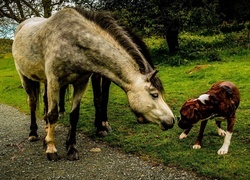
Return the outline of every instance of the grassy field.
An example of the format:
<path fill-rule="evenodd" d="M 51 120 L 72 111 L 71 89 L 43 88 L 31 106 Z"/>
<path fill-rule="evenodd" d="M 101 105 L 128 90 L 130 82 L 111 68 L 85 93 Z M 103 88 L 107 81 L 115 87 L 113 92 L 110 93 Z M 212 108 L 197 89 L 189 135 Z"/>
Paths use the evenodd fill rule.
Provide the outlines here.
<path fill-rule="evenodd" d="M 136 119 L 129 109 L 127 99 L 123 91 L 112 83 L 108 113 L 110 122 L 113 130 L 108 136 L 102 139 L 95 136 L 95 130 L 93 125 L 94 113 L 92 89 L 93 88 L 89 87 L 82 101 L 80 119 L 78 129 L 92 138 L 107 142 L 112 146 L 120 148 L 127 153 L 135 153 L 141 156 L 142 159 L 150 161 L 155 165 L 162 163 L 169 166 L 173 166 L 197 172 L 197 174 L 219 179 L 250 179 L 250 155 L 250 137 L 249 133 L 250 125 L 250 121 L 249 117 L 250 111 L 250 54 L 249 50 L 245 50 L 240 55 L 222 54 L 222 61 L 218 62 L 192 62 L 184 66 L 172 67 L 162 64 L 157 67 L 160 71 L 158 75 L 161 79 L 165 88 L 165 99 L 167 103 L 171 108 L 176 116 L 179 116 L 179 111 L 182 104 L 188 99 L 197 96 L 210 88 L 213 83 L 220 80 L 228 80 L 233 82 L 239 87 L 241 95 L 241 102 L 237 114 L 237 120 L 228 155 L 218 156 L 217 151 L 221 146 L 224 139 L 218 136 L 214 121 L 209 122 L 204 134 L 203 145 L 202 149 L 193 151 L 192 146 L 198 133 L 198 126 L 194 127 L 190 133 L 188 138 L 180 141 L 178 137 L 181 131 L 176 124 L 173 129 L 166 131 L 161 131 L 157 125 L 151 124 L 144 125 L 136 123 Z M 24 112 L 29 113 L 26 100 L 26 96 L 22 87 L 10 53 L 0 57 L 0 103 L 8 104 L 15 107 Z M 68 113 L 64 118 L 58 122 L 68 125 Z M 71 101 L 70 94 L 67 101 L 67 112 L 69 112 Z M 42 104 L 38 115 L 42 116 Z M 222 124 L 225 130 L 226 123 Z M 28 135 L 28 126 L 27 128 L 27 137 Z"/>

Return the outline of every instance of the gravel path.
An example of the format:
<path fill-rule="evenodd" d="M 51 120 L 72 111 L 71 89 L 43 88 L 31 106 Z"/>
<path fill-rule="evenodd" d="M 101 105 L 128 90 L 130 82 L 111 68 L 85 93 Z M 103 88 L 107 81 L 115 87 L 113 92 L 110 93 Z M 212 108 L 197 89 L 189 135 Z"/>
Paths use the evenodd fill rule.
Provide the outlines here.
<path fill-rule="evenodd" d="M 51 162 L 46 159 L 45 150 L 42 145 L 43 143 L 42 139 L 36 142 L 28 142 L 27 139 L 29 131 L 29 117 L 16 109 L 6 105 L 0 104 L 0 178 L 5 180 L 10 179 L 63 179 L 100 180 L 98 179 L 106 180 L 141 179 L 145 180 L 184 179 L 208 179 L 204 177 L 199 177 L 195 174 L 174 168 L 161 165 L 156 166 L 149 162 L 144 161 L 133 155 L 125 154 L 103 143 L 97 142 L 87 137 L 79 132 L 77 134 L 77 148 L 79 151 L 80 160 L 72 162 L 65 159 L 66 151 L 64 147 L 64 144 L 67 132 L 66 128 L 62 126 L 57 126 L 56 131 L 57 148 L 62 159 L 56 162 Z M 43 120 L 39 120 L 39 130 L 38 132 L 40 136 L 45 136 Z M 99 152 L 91 152 L 90 150 L 97 147 L 102 150 Z"/>

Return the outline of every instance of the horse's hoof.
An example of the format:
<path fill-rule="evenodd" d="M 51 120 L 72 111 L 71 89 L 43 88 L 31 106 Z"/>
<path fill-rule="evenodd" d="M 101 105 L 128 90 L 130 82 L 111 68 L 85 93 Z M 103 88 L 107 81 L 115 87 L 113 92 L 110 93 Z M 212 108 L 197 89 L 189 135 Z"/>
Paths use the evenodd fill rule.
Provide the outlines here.
<path fill-rule="evenodd" d="M 110 123 L 107 121 L 102 121 L 102 128 L 108 132 L 112 131 L 112 129 Z"/>
<path fill-rule="evenodd" d="M 33 142 L 39 140 L 38 136 L 37 131 L 30 131 L 28 140 L 31 142 Z"/>
<path fill-rule="evenodd" d="M 68 151 L 67 155 L 67 159 L 71 161 L 79 160 L 79 155 L 78 150 L 71 146 Z"/>
<path fill-rule="evenodd" d="M 104 130 L 105 131 L 97 131 L 97 136 L 102 137 L 104 137 L 108 135 L 108 132 Z"/>
<path fill-rule="evenodd" d="M 39 137 L 37 136 L 29 136 L 28 141 L 33 142 L 40 140 L 39 139 Z"/>
<path fill-rule="evenodd" d="M 57 161 L 61 159 L 60 156 L 56 153 L 47 153 L 47 159 L 50 161 Z"/>

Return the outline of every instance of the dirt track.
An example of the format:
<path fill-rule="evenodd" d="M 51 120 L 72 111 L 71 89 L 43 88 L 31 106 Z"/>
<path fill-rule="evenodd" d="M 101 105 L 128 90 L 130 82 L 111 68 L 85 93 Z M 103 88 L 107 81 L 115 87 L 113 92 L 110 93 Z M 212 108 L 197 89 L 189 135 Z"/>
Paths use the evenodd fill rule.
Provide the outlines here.
<path fill-rule="evenodd" d="M 199 177 L 193 173 L 168 167 L 161 165 L 156 166 L 149 162 L 146 162 L 133 155 L 124 154 L 117 150 L 103 143 L 95 142 L 79 132 L 77 134 L 77 148 L 80 153 L 80 160 L 72 162 L 65 159 L 66 151 L 64 147 L 64 144 L 67 132 L 66 128 L 62 126 L 58 126 L 56 129 L 57 148 L 62 159 L 56 162 L 51 162 L 46 159 L 45 149 L 43 149 L 42 140 L 35 142 L 28 142 L 27 138 L 29 130 L 29 116 L 19 112 L 18 110 L 0 103 L 0 179 L 83 179 L 94 180 L 101 179 L 105 180 L 140 179 L 151 180 L 155 179 L 159 180 L 170 179 L 207 179 L 209 178 Z M 43 127 L 43 121 L 39 119 L 39 135 L 43 137 L 45 134 Z M 102 152 L 90 152 L 91 149 L 96 147 L 100 148 Z"/>

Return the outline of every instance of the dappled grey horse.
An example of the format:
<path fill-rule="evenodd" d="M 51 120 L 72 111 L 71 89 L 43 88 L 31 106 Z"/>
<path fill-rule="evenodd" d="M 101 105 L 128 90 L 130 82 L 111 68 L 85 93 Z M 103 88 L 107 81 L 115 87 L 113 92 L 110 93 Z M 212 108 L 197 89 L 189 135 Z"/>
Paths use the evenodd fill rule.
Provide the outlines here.
<path fill-rule="evenodd" d="M 109 79 L 99 74 L 94 73 L 91 77 L 92 86 L 93 92 L 93 96 L 95 111 L 95 119 L 94 124 L 96 128 L 96 134 L 101 137 L 102 137 L 106 136 L 111 129 L 110 122 L 109 124 L 107 110 L 108 106 L 109 94 L 109 90 L 111 82 Z M 154 65 L 150 55 L 150 53 L 146 45 L 139 36 L 134 33 L 129 29 L 123 26 L 124 29 L 128 34 L 132 40 L 137 46 L 139 50 L 150 65 L 154 68 Z M 69 91 L 68 89 L 68 85 L 66 85 L 60 88 L 59 109 L 59 113 L 62 117 L 65 113 L 65 96 L 67 91 Z M 137 121 L 140 123 L 146 123 L 148 122 L 144 118 L 139 115 L 137 115 Z M 48 96 L 44 96 L 45 108 L 47 109 L 47 101 L 46 97 Z M 46 91 L 43 93 L 46 95 Z"/>
<path fill-rule="evenodd" d="M 59 158 L 55 144 L 54 132 L 56 123 L 58 119 L 58 112 L 59 92 L 61 87 L 67 84 L 72 84 L 74 89 L 72 108 L 70 114 L 70 127 L 68 136 L 66 142 L 68 152 L 66 157 L 70 160 L 74 160 L 78 159 L 78 152 L 75 147 L 76 139 L 76 127 L 79 117 L 80 103 L 82 96 L 86 90 L 89 79 L 92 73 L 97 73 L 109 79 L 124 90 L 127 95 L 130 107 L 136 114 L 141 116 L 151 122 L 159 124 L 160 128 L 164 130 L 174 127 L 174 115 L 168 106 L 164 101 L 162 96 L 163 88 L 161 81 L 156 75 L 157 71 L 152 68 L 142 55 L 131 39 L 112 17 L 103 13 L 96 13 L 79 9 L 65 8 L 49 18 L 31 18 L 21 23 L 17 28 L 13 45 L 13 55 L 16 67 L 21 79 L 23 86 L 27 93 L 31 112 L 31 122 L 29 139 L 37 138 L 36 111 L 40 82 L 45 83 L 47 87 L 48 111 L 46 118 L 46 130 L 47 134 L 44 141 L 47 147 L 46 151 L 48 160 L 58 160 Z"/>

